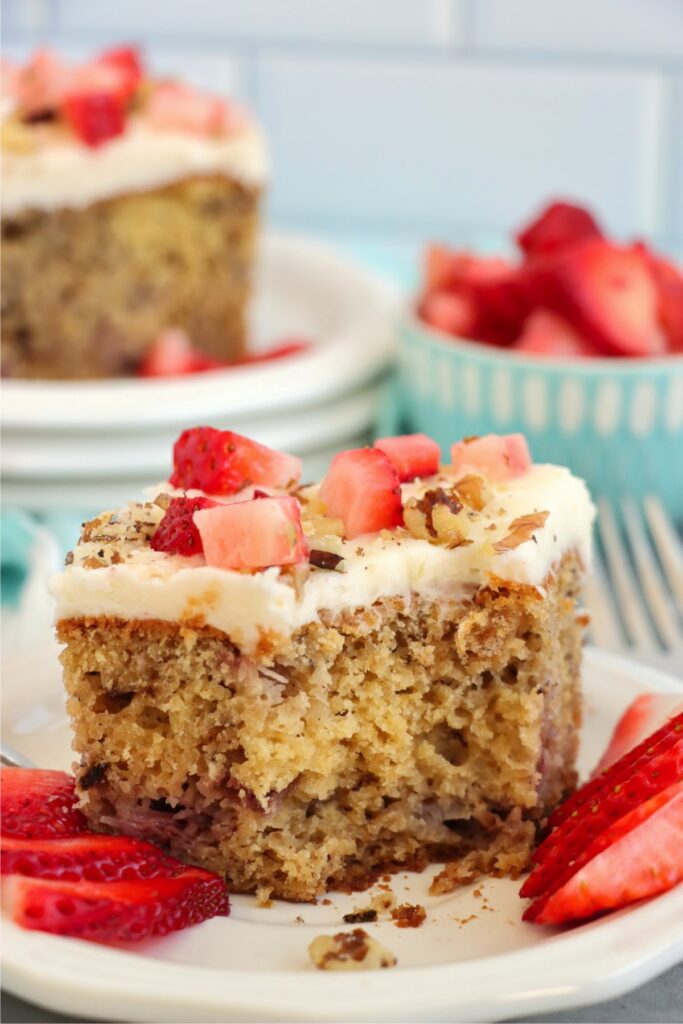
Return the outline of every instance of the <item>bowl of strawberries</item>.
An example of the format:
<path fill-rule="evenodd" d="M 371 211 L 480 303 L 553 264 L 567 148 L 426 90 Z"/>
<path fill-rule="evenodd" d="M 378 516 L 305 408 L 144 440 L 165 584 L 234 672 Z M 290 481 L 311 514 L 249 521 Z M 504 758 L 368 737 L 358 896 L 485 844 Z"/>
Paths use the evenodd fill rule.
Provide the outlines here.
<path fill-rule="evenodd" d="M 426 248 L 420 294 L 412 299 L 400 325 L 400 408 L 408 427 L 430 434 L 444 446 L 452 436 L 519 430 L 528 435 L 536 460 L 566 464 L 585 479 L 595 494 L 618 500 L 627 495 L 657 494 L 673 516 L 683 519 L 683 298 L 683 273 L 675 262 L 641 241 L 622 243 L 609 238 L 590 211 L 568 202 L 554 202 L 515 234 L 516 257 L 486 256 L 433 243 Z"/>

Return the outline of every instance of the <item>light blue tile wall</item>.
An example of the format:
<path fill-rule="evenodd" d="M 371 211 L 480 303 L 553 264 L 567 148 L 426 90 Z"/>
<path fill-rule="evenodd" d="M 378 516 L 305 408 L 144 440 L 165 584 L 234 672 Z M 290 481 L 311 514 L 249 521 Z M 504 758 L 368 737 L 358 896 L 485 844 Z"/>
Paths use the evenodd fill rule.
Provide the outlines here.
<path fill-rule="evenodd" d="M 676 250 L 683 250 L 683 0 L 168 0 L 3 0 L 3 50 L 19 56 L 39 42 L 50 42 L 75 58 L 100 45 L 131 38 L 144 43 L 154 70 L 179 73 L 208 88 L 229 92 L 249 102 L 264 122 L 272 142 L 274 169 L 271 215 L 278 222 L 335 234 L 410 242 L 428 233 L 456 239 L 506 231 L 550 193 L 569 193 L 594 205 L 612 230 L 622 235 L 647 234 Z"/>

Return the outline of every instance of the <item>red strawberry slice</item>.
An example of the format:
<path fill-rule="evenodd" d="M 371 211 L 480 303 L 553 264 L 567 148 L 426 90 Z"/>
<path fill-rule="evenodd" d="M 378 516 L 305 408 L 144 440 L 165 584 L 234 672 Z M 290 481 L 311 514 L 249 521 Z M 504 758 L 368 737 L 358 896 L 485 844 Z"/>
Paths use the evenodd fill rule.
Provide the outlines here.
<path fill-rule="evenodd" d="M 399 476 L 388 456 L 378 449 L 363 448 L 344 451 L 334 457 L 320 490 L 320 496 L 330 517 L 341 519 L 344 523 L 346 537 L 350 539 L 360 535 L 397 527 L 403 523 L 401 494 Z"/>
<path fill-rule="evenodd" d="M 635 699 L 626 710 L 618 722 L 606 750 L 592 775 L 597 776 L 652 734 L 674 716 L 683 713 L 683 699 L 677 695 L 665 693 L 646 693 Z"/>
<path fill-rule="evenodd" d="M 490 434 L 482 437 L 476 437 L 469 440 L 457 442 L 451 447 L 451 459 L 454 472 L 461 474 L 471 471 L 484 473 L 490 480 L 504 481 L 523 475 L 532 465 L 531 457 L 525 437 L 521 434 L 501 435 Z"/>
<path fill-rule="evenodd" d="M 151 345 L 137 371 L 139 376 L 148 377 L 170 377 L 198 373 L 222 368 L 226 365 L 219 360 L 199 352 L 193 348 L 189 338 L 182 330 L 172 328 L 161 333 Z"/>
<path fill-rule="evenodd" d="M 419 315 L 424 322 L 438 330 L 457 337 L 474 338 L 476 332 L 477 318 L 477 308 L 473 298 L 457 292 L 447 292 L 443 291 L 428 294 L 423 298 L 419 306 Z"/>
<path fill-rule="evenodd" d="M 553 830 L 532 857 L 536 866 L 519 891 L 522 896 L 535 897 L 552 890 L 565 871 L 604 829 L 645 801 L 683 778 L 683 713 L 667 721 L 664 726 L 601 774 L 583 786 L 558 809 L 550 820 Z"/>
<path fill-rule="evenodd" d="M 577 330 L 605 354 L 636 357 L 660 355 L 666 350 L 666 340 L 658 321 L 658 294 L 651 270 L 643 253 L 636 247 L 622 247 L 597 238 L 570 247 L 544 260 L 539 260 L 528 271 L 530 289 L 537 303 L 551 309 L 568 320 Z"/>
<path fill-rule="evenodd" d="M 193 925 L 217 915 L 229 915 L 229 897 L 224 883 L 218 876 L 199 869 L 187 869 L 176 876 L 114 882 L 50 880 L 11 876 L 5 880 L 3 887 L 13 920 L 24 928 L 101 941 L 135 941 L 154 936 L 158 936 Z"/>
<path fill-rule="evenodd" d="M 194 517 L 202 542 L 207 564 L 221 569 L 252 571 L 274 566 L 292 565 L 308 559 L 308 548 L 302 527 L 300 506 L 295 497 L 271 497 L 259 494 L 257 500 L 231 503 L 200 511 Z"/>
<path fill-rule="evenodd" d="M 550 893 L 546 893 L 525 911 L 524 919 L 541 924 L 555 925 L 592 916 L 668 890 L 683 879 L 683 781 L 679 781 L 638 806 L 609 827 L 585 852 L 571 870 L 571 876 Z"/>
<path fill-rule="evenodd" d="M 549 205 L 528 225 L 517 234 L 516 239 L 520 248 L 527 257 L 548 255 L 573 244 L 591 238 L 602 238 L 603 234 L 598 224 L 589 211 L 577 205 L 560 201 Z"/>
<path fill-rule="evenodd" d="M 598 349 L 579 334 L 567 321 L 544 309 L 540 308 L 530 314 L 525 322 L 523 332 L 514 344 L 513 349 L 525 354 L 564 358 L 578 358 L 593 357 L 603 355 Z"/>
<path fill-rule="evenodd" d="M 203 553 L 202 541 L 193 517 L 195 512 L 201 509 L 214 507 L 217 503 L 205 497 L 188 498 L 180 497 L 172 499 L 150 542 L 152 548 L 157 551 L 189 557 Z"/>
<path fill-rule="evenodd" d="M 93 881 L 114 881 L 178 875 L 185 870 L 185 865 L 173 858 L 167 856 L 157 847 L 149 843 L 126 836 L 101 835 L 89 832 L 83 832 L 75 836 L 25 839 L 3 836 L 0 842 L 0 857 L 1 873 L 74 881 L 85 879 Z"/>
<path fill-rule="evenodd" d="M 435 474 L 439 469 L 440 450 L 439 445 L 432 439 L 422 433 L 377 439 L 374 443 L 374 447 L 382 452 L 388 457 L 398 474 L 399 482 L 407 482 L 419 477 L 425 477 Z"/>
<path fill-rule="evenodd" d="M 222 431 L 209 427 L 197 427 L 184 431 L 174 445 L 174 470 L 169 481 L 173 487 L 187 489 L 199 489 L 211 494 L 233 494 L 250 484 L 262 485 L 277 488 L 288 488 L 299 480 L 302 463 L 297 457 L 276 451 L 231 431 Z"/>
<path fill-rule="evenodd" d="M 301 354 L 308 351 L 312 348 L 312 343 L 310 340 L 301 338 L 292 338 L 275 343 L 261 352 L 246 356 L 242 359 L 231 365 L 248 365 L 280 360 L 295 355 Z"/>
<path fill-rule="evenodd" d="M 113 138 L 123 134 L 125 125 L 125 114 L 124 101 L 120 96 L 108 91 L 71 93 L 63 102 L 62 109 L 74 132 L 83 143 L 92 148 L 96 148 Z"/>
<path fill-rule="evenodd" d="M 95 61 L 94 66 L 113 68 L 118 74 L 118 91 L 128 103 L 133 97 L 143 79 L 143 65 L 139 50 L 134 47 L 121 47 L 103 51 Z"/>
<path fill-rule="evenodd" d="M 670 349 L 675 352 L 683 352 L 683 274 L 680 269 L 671 262 L 649 252 L 642 244 L 639 248 L 644 252 L 656 284 L 658 296 L 658 315 L 660 324 L 668 339 Z"/>
<path fill-rule="evenodd" d="M 28 838 L 71 835 L 83 831 L 86 826 L 86 819 L 78 809 L 74 778 L 65 772 L 2 766 L 1 771 L 0 815 L 2 835 Z"/>

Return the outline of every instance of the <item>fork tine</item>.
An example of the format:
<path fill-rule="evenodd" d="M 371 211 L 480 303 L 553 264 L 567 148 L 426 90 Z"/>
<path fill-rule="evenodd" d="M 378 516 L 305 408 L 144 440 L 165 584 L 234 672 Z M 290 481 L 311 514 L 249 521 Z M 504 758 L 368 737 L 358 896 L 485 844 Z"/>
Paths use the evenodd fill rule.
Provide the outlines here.
<path fill-rule="evenodd" d="M 590 617 L 589 629 L 591 642 L 601 647 L 616 650 L 623 648 L 624 642 L 623 630 L 614 604 L 615 600 L 609 588 L 603 563 L 598 551 L 595 550 L 593 560 L 593 566 L 584 586 L 585 603 Z"/>
<path fill-rule="evenodd" d="M 600 498 L 598 502 L 599 512 L 599 526 L 603 542 L 607 564 L 612 583 L 612 588 L 620 608 L 627 632 L 634 648 L 645 652 L 657 650 L 658 646 L 654 632 L 641 602 L 638 597 L 638 584 L 630 567 L 615 515 L 611 504 L 606 498 Z"/>
<path fill-rule="evenodd" d="M 681 614 L 683 616 L 683 546 L 659 499 L 651 495 L 644 498 L 644 507 L 646 516 L 661 563 Z"/>
<path fill-rule="evenodd" d="M 671 603 L 661 572 L 654 556 L 653 550 L 645 532 L 641 515 L 632 498 L 625 498 L 622 507 L 624 522 L 637 572 L 648 609 L 665 648 L 677 648 L 681 643 L 681 631 L 672 610 Z"/>

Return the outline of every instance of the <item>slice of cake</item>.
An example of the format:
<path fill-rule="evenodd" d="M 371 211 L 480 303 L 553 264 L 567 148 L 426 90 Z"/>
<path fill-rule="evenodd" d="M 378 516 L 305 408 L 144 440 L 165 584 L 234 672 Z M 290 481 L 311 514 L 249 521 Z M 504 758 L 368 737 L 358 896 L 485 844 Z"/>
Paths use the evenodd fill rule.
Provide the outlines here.
<path fill-rule="evenodd" d="M 321 485 L 298 485 L 299 461 L 231 433 L 197 427 L 176 441 L 171 481 L 151 491 L 151 498 L 89 521 L 54 588 L 82 806 L 92 825 L 148 838 L 191 862 L 225 873 L 232 890 L 309 901 L 333 887 L 363 887 L 381 870 L 448 860 L 434 887 L 442 892 L 482 871 L 516 874 L 527 866 L 537 831 L 550 810 L 573 785 L 581 709 L 580 668 L 583 618 L 578 607 L 582 575 L 589 560 L 593 507 L 584 484 L 563 467 L 532 465 L 523 436 L 487 437 L 454 444 L 449 465 L 439 466 L 439 447 L 423 434 L 389 439 L 337 455 Z"/>
<path fill-rule="evenodd" d="M 167 328 L 183 328 L 200 354 L 229 362 L 244 355 L 246 310 L 260 199 L 266 176 L 265 146 L 259 128 L 235 105 L 180 84 L 148 79 L 135 50 L 112 50 L 83 66 L 67 66 L 49 51 L 40 51 L 23 67 L 3 65 L 2 176 L 2 362 L 6 376 L 46 378 L 99 378 L 135 373 L 155 339 Z"/>

